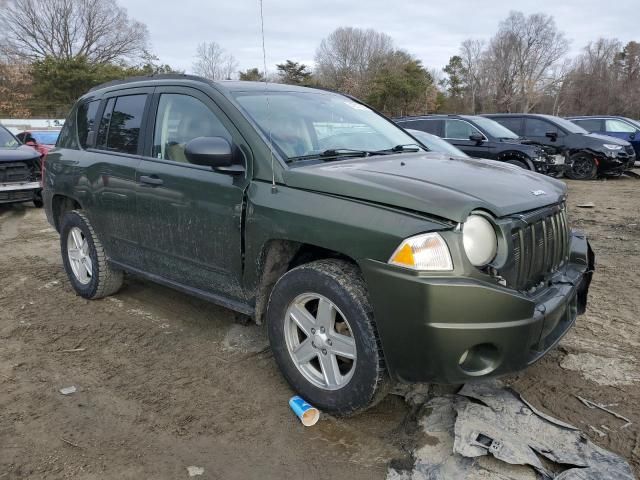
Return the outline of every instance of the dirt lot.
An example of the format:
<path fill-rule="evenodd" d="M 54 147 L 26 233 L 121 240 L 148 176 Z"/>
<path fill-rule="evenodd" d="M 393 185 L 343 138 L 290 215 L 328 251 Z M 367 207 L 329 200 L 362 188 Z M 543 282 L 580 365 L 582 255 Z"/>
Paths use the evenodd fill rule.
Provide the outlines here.
<path fill-rule="evenodd" d="M 384 478 L 388 461 L 405 456 L 411 430 L 409 411 L 400 397 L 390 396 L 376 408 L 356 418 L 335 420 L 325 415 L 317 426 L 304 429 L 286 405 L 291 392 L 277 371 L 260 327 L 242 325 L 232 312 L 139 279 L 128 278 L 126 285 L 115 297 L 89 302 L 73 294 L 61 266 L 57 234 L 47 224 L 42 211 L 25 204 L 0 208 L 0 478 L 167 479 L 188 478 L 187 466 L 203 466 L 206 479 L 287 478 Z M 593 441 L 626 457 L 640 476 L 640 257 L 640 180 L 627 178 L 570 184 L 570 215 L 575 226 L 588 232 L 598 260 L 588 311 L 556 351 L 524 373 L 507 379 L 532 403 L 555 416 L 583 428 Z M 574 395 L 605 404 L 634 423 L 622 430 L 623 421 L 601 411 L 586 408 Z M 78 391 L 66 397 L 59 389 L 74 385 Z M 596 208 L 582 209 L 575 205 L 592 201 Z"/>

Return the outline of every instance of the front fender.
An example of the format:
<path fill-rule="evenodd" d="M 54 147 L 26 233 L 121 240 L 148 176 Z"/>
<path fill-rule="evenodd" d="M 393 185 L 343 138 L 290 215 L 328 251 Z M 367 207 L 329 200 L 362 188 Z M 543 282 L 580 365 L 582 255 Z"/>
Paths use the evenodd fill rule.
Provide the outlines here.
<path fill-rule="evenodd" d="M 443 221 L 409 212 L 356 200 L 278 185 L 274 194 L 270 183 L 253 181 L 247 192 L 247 209 L 245 226 L 245 263 L 244 284 L 249 291 L 255 289 L 259 281 L 259 272 L 250 267 L 258 264 L 265 245 L 272 239 L 284 240 L 318 247 L 342 254 L 358 262 L 363 259 L 369 259 L 386 262 L 403 239 L 419 233 L 449 229 L 454 226 Z"/>

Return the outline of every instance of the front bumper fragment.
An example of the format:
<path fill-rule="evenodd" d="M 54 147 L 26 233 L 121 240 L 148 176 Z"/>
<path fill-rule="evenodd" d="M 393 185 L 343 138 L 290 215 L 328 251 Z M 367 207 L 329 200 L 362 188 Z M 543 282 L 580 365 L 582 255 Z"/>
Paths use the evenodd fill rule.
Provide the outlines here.
<path fill-rule="evenodd" d="M 0 183 L 0 204 L 30 201 L 40 195 L 41 187 L 40 182 L 22 182 Z"/>
<path fill-rule="evenodd" d="M 594 257 L 586 238 L 572 232 L 570 259 L 550 280 L 547 286 L 531 294 L 521 293 L 499 285 L 470 278 L 419 274 L 378 262 L 366 261 L 360 263 L 372 298 L 375 318 L 389 373 L 394 379 L 405 382 L 462 383 L 471 379 L 492 377 L 521 370 L 536 361 L 557 344 L 575 321 L 577 315 L 584 312 L 593 269 Z M 478 369 L 468 368 L 468 364 L 482 366 Z"/>

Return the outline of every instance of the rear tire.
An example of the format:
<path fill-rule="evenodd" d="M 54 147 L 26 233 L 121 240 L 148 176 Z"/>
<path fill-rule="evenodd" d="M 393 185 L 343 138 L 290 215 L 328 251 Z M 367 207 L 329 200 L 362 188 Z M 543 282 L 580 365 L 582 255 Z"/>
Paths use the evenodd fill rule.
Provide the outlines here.
<path fill-rule="evenodd" d="M 356 265 L 340 260 L 319 260 L 294 268 L 281 277 L 273 288 L 267 309 L 267 322 L 270 342 L 274 357 L 282 373 L 292 388 L 311 404 L 327 412 L 338 415 L 351 415 L 373 406 L 385 396 L 389 389 L 390 382 L 386 373 L 382 351 L 364 281 Z"/>
<path fill-rule="evenodd" d="M 102 245 L 85 214 L 77 210 L 66 212 L 62 218 L 60 232 L 61 250 L 64 267 L 70 282 L 77 294 L 87 299 L 96 299 L 111 295 L 121 288 L 123 281 L 123 272 L 112 267 L 107 261 L 106 254 Z"/>
<path fill-rule="evenodd" d="M 575 180 L 591 180 L 596 178 L 598 168 L 594 157 L 587 153 L 580 152 L 575 154 L 570 157 L 571 161 L 571 167 L 566 170 L 565 173 L 566 177 Z"/>

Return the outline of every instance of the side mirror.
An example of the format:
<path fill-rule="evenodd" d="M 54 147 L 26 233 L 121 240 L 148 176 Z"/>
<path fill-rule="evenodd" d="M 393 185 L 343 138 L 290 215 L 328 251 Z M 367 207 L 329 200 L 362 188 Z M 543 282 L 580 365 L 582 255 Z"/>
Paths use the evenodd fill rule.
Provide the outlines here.
<path fill-rule="evenodd" d="M 484 140 L 484 136 L 480 134 L 476 133 L 469 136 L 469 139 L 479 144 L 483 142 Z"/>
<path fill-rule="evenodd" d="M 199 165 L 208 166 L 214 170 L 222 173 L 237 174 L 241 174 L 245 172 L 245 168 L 241 165 L 233 164 L 233 152 L 231 144 L 225 138 L 219 137 L 198 137 L 188 142 L 185 146 L 185 155 L 189 162 Z"/>
<path fill-rule="evenodd" d="M 551 139 L 551 141 L 556 141 L 558 137 L 558 133 L 556 132 L 548 132 L 544 135 L 547 137 Z"/>

